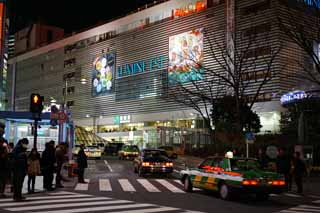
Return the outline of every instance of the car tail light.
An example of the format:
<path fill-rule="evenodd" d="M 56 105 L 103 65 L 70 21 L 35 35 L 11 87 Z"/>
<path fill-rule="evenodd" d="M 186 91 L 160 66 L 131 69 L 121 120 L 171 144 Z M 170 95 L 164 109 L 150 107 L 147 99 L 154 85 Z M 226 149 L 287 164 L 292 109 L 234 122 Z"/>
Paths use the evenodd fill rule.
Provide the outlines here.
<path fill-rule="evenodd" d="M 165 166 L 170 167 L 174 166 L 173 165 L 173 163 L 172 162 L 169 162 L 165 163 Z"/>
<path fill-rule="evenodd" d="M 244 185 L 258 185 L 258 181 L 253 179 L 254 180 L 243 180 L 242 183 Z"/>
<path fill-rule="evenodd" d="M 285 185 L 285 181 L 283 180 L 273 180 L 272 183 L 272 185 L 277 186 L 281 186 Z"/>
<path fill-rule="evenodd" d="M 142 166 L 150 166 L 150 163 L 148 162 L 144 162 L 143 161 Z"/>

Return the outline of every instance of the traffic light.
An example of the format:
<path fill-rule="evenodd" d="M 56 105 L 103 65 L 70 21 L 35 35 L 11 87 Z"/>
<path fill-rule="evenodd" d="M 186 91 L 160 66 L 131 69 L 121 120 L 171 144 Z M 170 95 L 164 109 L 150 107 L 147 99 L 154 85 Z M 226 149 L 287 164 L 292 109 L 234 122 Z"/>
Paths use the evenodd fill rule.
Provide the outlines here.
<path fill-rule="evenodd" d="M 43 101 L 44 97 L 39 95 L 40 94 L 31 94 L 30 99 L 30 112 L 32 113 L 36 113 L 41 114 L 43 109 Z"/>

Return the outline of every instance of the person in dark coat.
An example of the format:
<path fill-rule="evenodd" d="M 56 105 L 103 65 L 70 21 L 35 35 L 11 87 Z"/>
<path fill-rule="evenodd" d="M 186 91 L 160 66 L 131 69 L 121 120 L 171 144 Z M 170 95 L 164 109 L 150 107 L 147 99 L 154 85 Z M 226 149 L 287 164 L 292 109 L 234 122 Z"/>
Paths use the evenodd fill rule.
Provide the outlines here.
<path fill-rule="evenodd" d="M 54 177 L 55 165 L 56 161 L 55 154 L 54 141 L 50 141 L 45 144 L 45 149 L 42 154 L 42 159 L 41 163 L 43 178 L 43 187 L 49 191 L 53 191 L 54 189 L 52 186 L 53 179 Z"/>
<path fill-rule="evenodd" d="M 276 163 L 277 173 L 281 174 L 284 176 L 286 184 L 286 187 L 288 191 L 291 191 L 292 181 L 292 177 L 290 173 L 291 166 L 291 159 L 289 155 L 287 154 L 285 149 L 283 148 L 282 147 L 279 151 L 278 158 L 277 156 Z"/>
<path fill-rule="evenodd" d="M 25 199 L 26 198 L 22 196 L 22 190 L 24 179 L 27 173 L 27 166 L 28 168 L 27 161 L 27 155 L 26 150 L 27 152 L 28 144 L 29 142 L 27 138 L 22 138 L 24 139 L 21 139 L 13 150 L 13 189 L 14 187 L 13 197 L 14 201 L 21 201 Z"/>
<path fill-rule="evenodd" d="M 300 156 L 300 152 L 295 152 L 295 156 L 293 162 L 293 174 L 295 181 L 295 182 L 297 186 L 297 192 L 299 193 L 303 193 L 303 175 L 307 174 L 305 173 L 307 172 L 305 163 L 302 160 Z"/>
<path fill-rule="evenodd" d="M 6 197 L 4 193 L 7 180 L 9 172 L 8 174 L 9 169 L 8 166 L 8 151 L 7 146 L 4 139 L 2 138 L 0 138 L 0 198 L 4 198 Z"/>
<path fill-rule="evenodd" d="M 77 159 L 78 169 L 78 182 L 81 183 L 86 183 L 84 179 L 84 172 L 85 168 L 89 167 L 88 166 L 87 161 L 87 157 L 84 151 L 85 146 L 83 145 L 85 144 L 81 144 L 80 146 L 80 150 L 79 150 Z"/>

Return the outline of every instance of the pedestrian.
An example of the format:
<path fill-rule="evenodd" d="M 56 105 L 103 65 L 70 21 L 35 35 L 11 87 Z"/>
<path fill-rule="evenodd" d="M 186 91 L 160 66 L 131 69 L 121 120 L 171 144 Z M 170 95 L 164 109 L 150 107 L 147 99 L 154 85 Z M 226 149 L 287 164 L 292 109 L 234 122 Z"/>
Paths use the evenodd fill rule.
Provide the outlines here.
<path fill-rule="evenodd" d="M 7 184 L 10 185 L 10 192 L 13 192 L 13 174 L 14 162 L 13 151 L 14 147 L 14 143 L 10 142 L 8 145 L 8 171 Z"/>
<path fill-rule="evenodd" d="M 258 154 L 258 161 L 260 165 L 261 169 L 268 169 L 268 166 L 269 160 L 266 154 L 264 149 L 260 148 L 259 147 Z"/>
<path fill-rule="evenodd" d="M 284 176 L 286 185 L 286 189 L 287 191 L 291 191 L 292 181 L 292 176 L 290 172 L 291 166 L 291 158 L 287 153 L 285 148 L 280 148 L 279 151 L 276 161 L 276 165 L 277 173 L 281 174 Z"/>
<path fill-rule="evenodd" d="M 19 140 L 17 145 L 16 146 L 13 150 L 13 185 L 14 189 L 13 196 L 14 201 L 21 201 L 25 199 L 26 198 L 22 196 L 22 190 L 24 179 L 27 173 L 27 156 L 26 152 L 28 147 L 29 142 L 27 138 L 22 138 L 24 139 Z"/>
<path fill-rule="evenodd" d="M 307 172 L 305 163 L 302 160 L 300 156 L 300 152 L 295 152 L 295 154 L 293 162 L 293 174 L 295 181 L 295 182 L 297 186 L 297 193 L 303 193 L 303 174 L 304 176 Z"/>
<path fill-rule="evenodd" d="M 55 166 L 56 161 L 55 156 L 54 141 L 50 141 L 45 144 L 45 149 L 42 154 L 42 158 L 41 163 L 43 178 L 43 188 L 49 191 L 53 191 L 54 189 L 52 186 L 52 184 L 54 176 Z"/>
<path fill-rule="evenodd" d="M 8 176 L 8 151 L 7 146 L 5 142 L 5 139 L 1 138 L 0 139 L 0 198 L 4 198 L 6 197 L 4 193 L 5 192 L 5 188 Z"/>
<path fill-rule="evenodd" d="M 30 153 L 28 157 L 28 193 L 30 194 L 35 192 L 35 186 L 36 176 L 40 174 L 40 163 L 39 154 L 37 151 L 37 149 L 33 148 Z M 31 188 L 30 186 L 31 184 Z"/>
<path fill-rule="evenodd" d="M 63 164 L 65 160 L 66 148 L 64 143 L 60 143 L 57 147 L 55 151 L 56 162 L 57 166 L 56 171 L 56 187 L 58 188 L 62 188 L 64 187 L 61 182 L 62 178 L 61 172 Z"/>
<path fill-rule="evenodd" d="M 80 149 L 78 153 L 77 159 L 78 169 L 77 174 L 78 172 L 78 182 L 81 183 L 86 183 L 84 179 L 84 172 L 85 168 L 89 167 L 88 166 L 87 161 L 87 157 L 84 151 L 85 146 L 83 145 L 85 144 L 81 144 L 80 147 Z"/>

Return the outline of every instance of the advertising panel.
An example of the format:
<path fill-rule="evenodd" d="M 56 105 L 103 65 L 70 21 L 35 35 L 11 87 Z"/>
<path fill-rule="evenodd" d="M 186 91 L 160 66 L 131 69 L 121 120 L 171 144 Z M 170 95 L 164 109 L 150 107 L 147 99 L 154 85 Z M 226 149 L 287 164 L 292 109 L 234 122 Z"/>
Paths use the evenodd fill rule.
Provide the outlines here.
<path fill-rule="evenodd" d="M 94 60 L 93 62 L 92 79 L 92 96 L 95 97 L 97 96 L 109 94 L 113 92 L 113 86 L 115 70 L 115 54 L 116 53 L 112 52 L 111 53 L 107 53 L 101 56 L 97 56 Z"/>
<path fill-rule="evenodd" d="M 204 68 L 202 67 L 203 63 L 203 28 L 200 28 L 187 32 L 177 35 L 169 37 L 169 67 L 168 74 L 169 84 L 181 83 L 185 83 L 199 80 L 203 79 Z"/>

